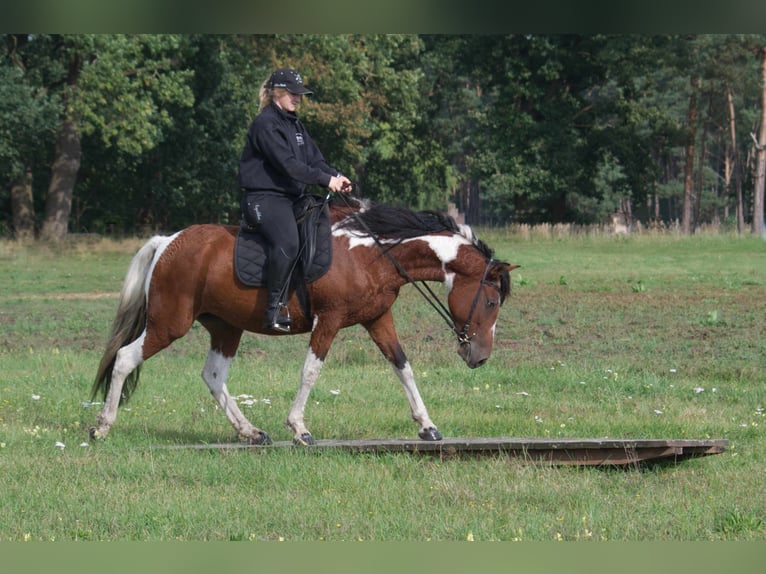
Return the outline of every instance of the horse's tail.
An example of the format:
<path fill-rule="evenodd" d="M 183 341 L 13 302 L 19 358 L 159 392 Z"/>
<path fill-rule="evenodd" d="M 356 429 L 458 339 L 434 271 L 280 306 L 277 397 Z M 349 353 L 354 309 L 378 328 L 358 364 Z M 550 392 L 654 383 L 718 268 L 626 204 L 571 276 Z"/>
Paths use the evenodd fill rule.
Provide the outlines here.
<path fill-rule="evenodd" d="M 131 261 L 120 294 L 118 310 L 113 322 L 108 344 L 101 360 L 91 392 L 91 400 L 101 393 L 105 400 L 111 384 L 111 377 L 117 354 L 120 348 L 136 340 L 144 331 L 146 324 L 146 280 L 157 250 L 168 239 L 161 236 L 154 236 L 140 248 Z M 120 403 L 127 402 L 138 383 L 140 374 L 140 366 L 130 373 L 126 379 L 120 399 Z"/>

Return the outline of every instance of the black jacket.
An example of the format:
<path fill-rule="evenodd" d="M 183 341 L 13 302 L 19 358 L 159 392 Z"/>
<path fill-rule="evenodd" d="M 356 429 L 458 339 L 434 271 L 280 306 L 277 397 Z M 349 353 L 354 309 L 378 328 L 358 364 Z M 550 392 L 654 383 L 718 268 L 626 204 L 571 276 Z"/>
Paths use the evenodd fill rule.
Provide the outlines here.
<path fill-rule="evenodd" d="M 239 169 L 239 184 L 242 189 L 280 192 L 293 196 L 301 196 L 307 185 L 319 185 L 328 187 L 331 176 L 338 176 L 338 171 L 327 165 L 323 156 L 295 114 L 286 112 L 273 103 L 261 111 L 251 124 L 240 160 Z"/>

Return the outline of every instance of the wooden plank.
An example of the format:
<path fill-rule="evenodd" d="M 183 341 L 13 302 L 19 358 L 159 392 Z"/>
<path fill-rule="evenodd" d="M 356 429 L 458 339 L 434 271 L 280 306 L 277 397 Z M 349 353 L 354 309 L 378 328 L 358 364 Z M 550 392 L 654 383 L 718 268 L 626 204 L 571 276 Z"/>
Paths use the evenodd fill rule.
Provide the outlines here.
<path fill-rule="evenodd" d="M 693 457 L 724 453 L 729 443 L 724 439 L 701 440 L 677 439 L 546 439 L 497 437 L 493 438 L 449 438 L 436 442 L 431 442 L 413 439 L 318 440 L 316 445 L 301 448 L 320 450 L 340 450 L 358 453 L 381 453 L 404 452 L 416 454 L 427 454 L 445 458 L 460 456 L 493 455 L 505 455 L 520 458 L 533 463 L 564 465 L 630 465 L 654 461 L 678 461 Z M 154 448 L 229 449 L 247 449 L 263 452 L 283 448 L 295 448 L 292 442 L 282 441 L 266 446 L 256 446 L 238 443 L 158 446 Z"/>

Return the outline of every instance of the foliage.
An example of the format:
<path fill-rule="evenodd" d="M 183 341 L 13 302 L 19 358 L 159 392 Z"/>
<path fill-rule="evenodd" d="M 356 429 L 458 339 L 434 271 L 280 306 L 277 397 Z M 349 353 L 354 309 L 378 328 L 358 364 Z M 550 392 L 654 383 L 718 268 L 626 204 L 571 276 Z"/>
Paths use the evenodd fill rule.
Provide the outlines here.
<path fill-rule="evenodd" d="M 88 47 L 90 58 L 84 63 L 71 104 L 71 112 L 78 120 L 83 136 L 97 134 L 104 147 L 116 146 L 123 154 L 138 155 L 153 148 L 163 139 L 163 131 L 173 124 L 172 106 L 187 107 L 193 103 L 193 96 L 187 83 L 194 74 L 192 69 L 176 70 L 177 59 L 183 55 L 185 38 L 169 35 L 154 35 L 134 36 L 115 35 L 111 36 L 96 36 Z"/>
<path fill-rule="evenodd" d="M 25 170 L 32 156 L 45 151 L 45 141 L 58 123 L 57 104 L 56 97 L 50 97 L 44 92 L 27 83 L 20 69 L 0 66 L 0 178 L 6 181 L 19 177 Z"/>
<path fill-rule="evenodd" d="M 178 221 L 199 222 L 229 222 L 236 211 L 232 205 L 236 188 L 236 167 L 248 120 L 248 108 L 260 79 L 260 68 L 255 68 L 238 53 L 229 49 L 224 38 L 212 36 L 192 36 L 185 38 L 184 51 L 176 54 L 178 68 L 195 70 L 188 84 L 189 104 L 175 107 L 173 123 L 168 126 L 161 141 L 148 153 L 129 158 L 124 168 L 136 177 L 133 181 L 123 176 L 114 183 L 123 186 L 128 209 L 120 223 L 127 232 L 135 220 L 148 227 L 171 229 L 179 226 Z M 103 206 L 104 219 L 116 216 L 108 204 Z"/>
<path fill-rule="evenodd" d="M 410 34 L 330 35 L 87 35 L 0 35 L 0 179 L 0 202 L 8 228 L 12 217 L 8 188 L 25 170 L 31 174 L 38 225 L 53 176 L 56 136 L 65 118 L 76 122 L 83 152 L 69 218 L 71 232 L 129 233 L 145 228 L 176 229 L 197 221 L 236 222 L 238 218 L 237 162 L 247 127 L 258 110 L 258 88 L 273 68 L 284 65 L 300 69 L 315 94 L 304 100 L 300 115 L 330 162 L 354 180 L 360 195 L 417 208 L 444 209 L 453 202 L 472 223 L 599 222 L 618 210 L 629 219 L 670 221 L 680 218 L 687 134 L 695 133 L 694 216 L 698 223 L 724 220 L 740 209 L 744 219 L 752 218 L 754 158 L 751 134 L 760 118 L 757 48 L 766 42 L 764 35 L 523 35 L 414 35 Z M 696 124 L 686 125 L 691 94 L 699 104 Z M 736 182 L 741 182 L 741 199 L 736 198 Z M 728 95 L 736 116 L 729 117 Z"/>

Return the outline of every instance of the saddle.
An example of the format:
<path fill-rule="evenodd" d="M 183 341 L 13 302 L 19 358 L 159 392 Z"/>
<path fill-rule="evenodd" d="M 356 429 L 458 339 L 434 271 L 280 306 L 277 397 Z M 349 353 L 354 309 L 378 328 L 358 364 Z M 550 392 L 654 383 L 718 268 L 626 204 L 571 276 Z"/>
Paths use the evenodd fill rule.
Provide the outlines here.
<path fill-rule="evenodd" d="M 290 279 L 290 290 L 317 280 L 329 270 L 332 262 L 332 242 L 329 212 L 323 198 L 315 195 L 308 195 L 295 207 L 295 214 L 298 227 L 301 245 L 300 253 Z M 265 286 L 266 254 L 266 241 L 261 234 L 254 230 L 243 220 L 236 238 L 234 252 L 234 268 L 237 279 L 247 286 L 254 287 Z"/>

